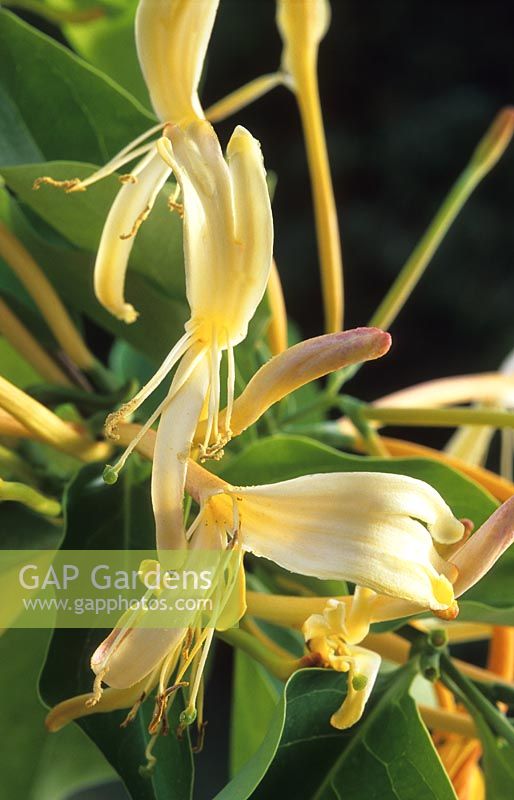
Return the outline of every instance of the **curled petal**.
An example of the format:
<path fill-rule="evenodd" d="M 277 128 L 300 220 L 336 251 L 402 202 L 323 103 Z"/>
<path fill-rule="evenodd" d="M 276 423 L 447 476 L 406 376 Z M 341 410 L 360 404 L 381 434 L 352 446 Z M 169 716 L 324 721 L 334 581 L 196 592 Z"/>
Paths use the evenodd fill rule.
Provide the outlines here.
<path fill-rule="evenodd" d="M 136 43 L 139 60 L 150 94 L 153 106 L 160 119 L 179 122 L 194 116 L 204 117 L 197 92 L 207 48 L 220 0 L 202 0 L 201 4 L 187 0 L 140 0 L 136 17 Z"/>
<path fill-rule="evenodd" d="M 348 648 L 350 655 L 345 657 L 348 667 L 347 693 L 341 708 L 333 714 L 330 721 L 333 727 L 342 730 L 349 728 L 359 721 L 362 716 L 366 704 L 370 696 L 380 668 L 381 658 L 377 653 L 358 646 L 352 646 Z"/>
<path fill-rule="evenodd" d="M 458 541 L 465 530 L 438 494 L 427 484 L 408 477 L 381 473 L 329 473 L 303 477 L 271 485 L 254 487 L 234 487 L 229 493 L 238 501 L 242 522 L 241 537 L 243 548 L 273 561 L 291 571 L 323 578 L 346 579 L 380 593 L 409 600 L 434 610 L 447 609 L 454 601 L 451 581 L 455 576 L 455 570 L 439 556 L 433 545 L 432 536 L 438 541 Z M 216 496 L 208 502 L 221 503 Z"/>
<path fill-rule="evenodd" d="M 458 570 L 458 576 L 454 585 L 455 595 L 460 596 L 476 584 L 492 567 L 514 540 L 514 498 L 511 498 L 496 511 L 489 518 L 463 545 L 452 558 L 452 562 Z"/>
<path fill-rule="evenodd" d="M 302 386 L 327 374 L 355 363 L 371 360 L 381 357 L 389 350 L 391 342 L 390 335 L 376 328 L 358 328 L 353 330 L 325 335 L 306 340 L 289 348 L 269 361 L 256 372 L 240 396 L 235 400 L 230 425 L 233 435 L 239 434 L 255 422 L 275 403 Z M 202 441 L 204 430 L 200 425 L 195 437 L 198 441 Z M 220 425 L 224 428 L 225 410 L 220 414 Z"/>
<path fill-rule="evenodd" d="M 160 140 L 162 153 L 174 171 L 183 193 L 184 217 L 184 244 L 187 296 L 190 304 L 193 323 L 200 326 L 200 337 L 208 339 L 214 326 L 223 345 L 235 345 L 245 337 L 248 325 L 264 293 L 271 269 L 273 227 L 270 201 L 259 143 L 243 128 L 237 127 L 230 141 L 228 150 L 229 166 L 225 160 L 216 135 L 209 122 L 197 120 L 185 128 L 170 125 L 167 131 L 168 140 Z"/>
<path fill-rule="evenodd" d="M 157 196 L 171 172 L 154 149 L 140 163 L 134 171 L 136 182 L 125 184 L 119 191 L 109 212 L 103 230 L 94 269 L 94 283 L 95 293 L 100 303 L 117 318 L 128 323 L 134 322 L 137 317 L 137 312 L 124 298 L 125 277 L 129 258 L 138 228 L 150 212 Z"/>
<path fill-rule="evenodd" d="M 153 687 L 147 685 L 149 680 L 145 679 L 125 689 L 117 689 L 109 688 L 105 690 L 96 704 L 90 704 L 94 697 L 92 692 L 73 697 L 59 703 L 48 713 L 45 722 L 47 729 L 51 732 L 57 732 L 72 721 L 96 713 L 104 713 L 132 707 L 140 700 L 144 691 L 148 691 Z"/>
<path fill-rule="evenodd" d="M 249 323 L 264 294 L 271 270 L 273 243 L 273 223 L 270 198 L 266 181 L 266 176 L 260 144 L 243 126 L 236 126 L 228 145 L 227 153 L 231 184 L 234 219 L 234 260 L 230 281 L 226 312 L 231 319 L 232 343 L 236 344 L 246 337 Z"/>

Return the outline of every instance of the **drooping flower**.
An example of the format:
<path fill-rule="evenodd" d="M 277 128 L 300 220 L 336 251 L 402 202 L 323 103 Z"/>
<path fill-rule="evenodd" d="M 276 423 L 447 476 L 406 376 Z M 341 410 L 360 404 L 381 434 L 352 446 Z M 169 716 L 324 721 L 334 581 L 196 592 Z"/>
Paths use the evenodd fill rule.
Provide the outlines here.
<path fill-rule="evenodd" d="M 381 658 L 377 653 L 353 643 L 352 631 L 348 624 L 348 613 L 346 605 L 334 599 L 329 599 L 322 614 L 311 615 L 303 625 L 303 632 L 308 649 L 321 657 L 323 666 L 348 674 L 347 691 L 343 704 L 331 717 L 330 722 L 334 728 L 343 729 L 351 727 L 361 718 L 366 704 L 370 696 L 380 668 Z"/>
<path fill-rule="evenodd" d="M 454 597 L 451 581 L 457 573 L 438 553 L 434 544 L 458 542 L 465 530 L 437 492 L 424 482 L 403 476 L 381 473 L 331 473 L 307 476 L 266 486 L 235 487 L 208 473 L 197 465 L 191 464 L 188 474 L 188 489 L 199 503 L 201 509 L 186 534 L 189 547 L 206 547 L 208 542 L 238 555 L 248 552 L 269 559 L 292 572 L 324 578 L 344 579 L 389 596 L 406 600 L 437 611 L 444 611 L 453 605 Z M 96 674 L 105 673 L 105 682 L 117 688 L 125 688 L 148 674 L 176 644 L 182 634 L 172 631 L 135 630 L 117 638 L 115 648 L 102 646 L 102 658 L 92 659 Z M 109 652 L 108 671 L 104 655 Z"/>
<path fill-rule="evenodd" d="M 205 412 L 206 426 L 203 447 L 207 454 L 212 439 L 215 452 L 230 435 L 230 421 L 235 379 L 234 347 L 245 338 L 249 323 L 265 291 L 271 267 L 273 236 L 271 207 L 259 143 L 242 127 L 236 127 L 227 149 L 228 163 L 224 158 L 213 127 L 206 120 L 196 120 L 186 127 L 170 126 L 168 136 L 159 142 L 160 150 L 177 177 L 184 197 L 184 247 L 187 297 L 192 311 L 185 333 L 150 380 L 133 399 L 107 420 L 107 434 L 116 437 L 118 424 L 129 414 L 133 413 L 181 359 L 167 396 L 107 476 L 113 479 L 146 430 L 161 416 L 156 446 L 152 483 L 152 494 L 157 527 L 158 548 L 183 547 L 182 503 L 186 466 L 192 439 L 201 416 Z M 220 405 L 220 359 L 225 350 L 227 354 L 227 408 L 224 439 L 220 434 L 218 420 Z"/>
<path fill-rule="evenodd" d="M 126 165 L 139 159 L 129 173 L 121 176 L 122 187 L 116 196 L 105 223 L 97 255 L 94 274 L 95 292 L 100 303 L 116 317 L 128 323 L 134 322 L 138 312 L 124 299 L 124 282 L 128 261 L 137 231 L 150 213 L 160 192 L 171 174 L 170 165 L 159 156 L 156 140 L 147 141 L 171 123 L 187 126 L 191 121 L 205 119 L 198 97 L 198 88 L 206 51 L 220 0 L 203 0 L 201 10 L 195 0 L 140 0 L 135 20 L 135 36 L 139 61 L 159 123 L 140 135 L 120 151 L 111 161 L 88 178 L 57 181 L 48 177 L 38 178 L 33 187 L 37 189 L 44 183 L 64 188 L 66 192 L 82 191 L 97 181 L 114 173 Z M 177 208 L 176 197 L 170 201 Z"/>

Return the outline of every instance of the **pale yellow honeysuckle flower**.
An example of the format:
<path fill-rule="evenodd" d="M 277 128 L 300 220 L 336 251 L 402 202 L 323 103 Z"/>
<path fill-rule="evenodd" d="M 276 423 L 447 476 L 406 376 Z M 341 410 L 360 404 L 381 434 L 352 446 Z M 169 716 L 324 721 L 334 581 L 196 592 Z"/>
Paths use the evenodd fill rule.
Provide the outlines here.
<path fill-rule="evenodd" d="M 277 0 L 277 24 L 284 43 L 282 66 L 285 73 L 290 76 L 290 81 L 298 102 L 303 127 L 311 178 L 317 234 L 327 332 L 340 330 L 343 325 L 344 304 L 342 259 L 337 212 L 334 196 L 322 116 L 317 77 L 317 55 L 320 42 L 327 32 L 330 22 L 330 6 L 327 0 Z"/>
<path fill-rule="evenodd" d="M 292 572 L 324 578 L 345 579 L 382 593 L 407 599 L 435 610 L 448 609 L 454 601 L 451 580 L 455 573 L 451 565 L 439 556 L 433 542 L 447 543 L 460 541 L 464 529 L 437 492 L 424 482 L 404 476 L 363 472 L 359 473 L 330 473 L 306 476 L 265 486 L 245 487 L 226 486 L 222 492 L 205 494 L 198 519 L 203 521 L 203 513 L 208 507 L 226 526 L 236 511 L 241 522 L 239 542 L 242 549 L 271 560 Z"/>
<path fill-rule="evenodd" d="M 208 453 L 211 441 L 216 452 L 230 437 L 230 422 L 235 380 L 234 347 L 245 338 L 249 324 L 265 291 L 271 268 L 273 233 L 271 208 L 260 145 L 246 129 L 237 126 L 228 144 L 226 162 L 212 126 L 206 120 L 197 120 L 184 127 L 170 126 L 168 137 L 160 140 L 163 155 L 175 172 L 184 197 L 184 246 L 187 295 L 192 314 L 185 327 L 186 331 L 155 374 L 133 399 L 108 418 L 107 433 L 115 438 L 120 421 L 136 410 L 182 358 L 168 395 L 109 473 L 112 480 L 147 429 L 161 416 L 157 438 L 152 483 L 152 497 L 156 512 L 158 548 L 183 547 L 182 500 L 187 461 L 195 429 L 203 414 L 206 421 L 202 452 Z M 224 436 L 220 432 L 218 420 L 220 408 L 220 360 L 225 350 L 227 354 L 227 407 Z"/>
<path fill-rule="evenodd" d="M 126 165 L 139 159 L 129 173 L 121 176 L 122 186 L 109 212 L 103 230 L 95 264 L 94 279 L 96 296 L 102 305 L 116 317 L 128 323 L 134 322 L 138 311 L 124 297 L 125 273 L 136 233 L 150 213 L 161 190 L 172 173 L 170 167 L 159 155 L 156 140 L 147 141 L 157 133 L 162 131 L 167 123 L 186 124 L 195 119 L 203 119 L 204 115 L 198 97 L 198 87 L 206 51 L 220 0 L 139 0 L 135 22 L 135 36 L 139 61 L 159 123 L 137 137 L 125 147 L 106 165 L 87 178 L 56 181 L 48 177 L 39 178 L 34 185 L 35 190 L 45 183 L 64 188 L 66 192 L 82 191 L 97 181 L 118 171 Z"/>
<path fill-rule="evenodd" d="M 464 529 L 437 492 L 421 481 L 402 476 L 377 473 L 331 473 L 309 476 L 266 486 L 235 487 L 210 474 L 198 465 L 191 464 L 187 477 L 187 488 L 200 506 L 199 513 L 187 532 L 188 548 L 203 547 L 208 543 L 241 555 L 245 550 L 272 560 L 291 571 L 323 578 L 347 579 L 361 586 L 356 613 L 349 618 L 359 638 L 367 633 L 368 625 L 368 605 L 374 602 L 373 590 L 412 601 L 437 611 L 448 609 L 454 603 L 450 578 L 455 578 L 455 570 L 437 554 L 433 541 L 447 543 L 459 541 Z M 140 680 L 158 664 L 167 652 L 177 647 L 182 634 L 175 631 L 150 632 L 138 629 L 110 638 L 93 659 L 93 669 L 114 687 L 123 688 Z M 238 583 L 236 594 L 240 597 L 241 587 Z"/>
<path fill-rule="evenodd" d="M 359 721 L 370 696 L 380 668 L 381 658 L 377 653 L 352 643 L 347 623 L 347 605 L 334 599 L 329 599 L 322 614 L 311 615 L 303 624 L 303 632 L 306 643 L 310 651 L 321 656 L 323 666 L 348 674 L 347 691 L 343 704 L 331 717 L 330 722 L 337 729 L 347 729 Z"/>

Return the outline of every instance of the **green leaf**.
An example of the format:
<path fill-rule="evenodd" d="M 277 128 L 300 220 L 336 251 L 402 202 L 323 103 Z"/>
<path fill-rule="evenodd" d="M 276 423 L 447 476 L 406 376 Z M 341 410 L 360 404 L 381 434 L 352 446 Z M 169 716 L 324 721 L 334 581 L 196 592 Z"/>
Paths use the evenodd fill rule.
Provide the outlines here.
<path fill-rule="evenodd" d="M 56 734 L 49 734 L 44 727 L 45 711 L 37 695 L 36 688 L 38 676 L 48 643 L 49 633 L 44 630 L 18 630 L 12 629 L 0 637 L 0 682 L 4 688 L 2 700 L 2 714 L 0 718 L 0 735 L 2 743 L 2 786 L 5 796 L 30 800 L 63 800 L 75 791 L 114 778 L 114 773 L 100 753 L 81 731 L 73 726 Z"/>
<path fill-rule="evenodd" d="M 234 656 L 234 668 L 230 747 L 230 770 L 232 775 L 238 772 L 258 749 L 268 732 L 280 695 L 280 684 L 257 662 L 241 651 L 236 649 Z"/>
<path fill-rule="evenodd" d="M 63 547 L 69 549 L 150 549 L 154 541 L 154 525 L 148 481 L 135 481 L 135 463 L 127 465 L 115 486 L 107 486 L 101 478 L 102 470 L 97 464 L 84 467 L 70 486 L 65 497 L 67 527 Z M 154 749 L 157 763 L 150 777 L 142 777 L 138 768 L 146 763 L 145 750 L 150 738 L 147 728 L 153 710 L 151 698 L 128 727 L 119 728 L 127 712 L 122 711 L 86 717 L 79 721 L 80 726 L 94 742 L 125 783 L 132 797 L 138 800 L 186 800 L 190 797 L 193 774 L 190 748 L 187 736 L 179 742 L 173 734 L 181 708 L 178 696 L 170 714 L 170 736 L 160 737 Z M 50 706 L 68 697 L 91 690 L 93 674 L 89 667 L 90 655 L 107 633 L 100 630 L 55 630 L 40 684 L 42 697 Z"/>
<path fill-rule="evenodd" d="M 329 718 L 344 700 L 346 680 L 342 674 L 321 670 L 303 670 L 295 673 L 286 685 L 282 702 L 278 707 L 267 736 L 260 749 L 227 786 L 216 796 L 216 800 L 242 800 L 290 796 L 310 800 L 331 800 L 339 796 L 349 800 L 360 800 L 364 797 L 385 800 L 455 800 L 455 794 L 439 760 L 429 735 L 420 718 L 409 690 L 413 677 L 412 667 L 408 666 L 379 681 L 372 696 L 372 701 L 362 721 L 349 731 L 338 731 L 330 726 Z"/>
<path fill-rule="evenodd" d="M 150 107 L 149 96 L 137 56 L 134 39 L 134 18 L 137 0 L 126 0 L 126 4 L 115 15 L 102 18 L 86 23 L 63 25 L 63 32 L 74 49 L 85 59 L 120 84 L 147 107 Z"/>
<path fill-rule="evenodd" d="M 114 335 L 126 340 L 151 359 L 153 363 L 164 358 L 174 343 L 183 334 L 183 326 L 189 315 L 183 294 L 177 292 L 178 300 L 166 295 L 142 275 L 130 268 L 127 277 L 127 296 L 133 299 L 140 313 L 138 320 L 133 325 L 127 325 L 117 320 L 101 307 L 93 292 L 93 255 L 78 251 L 61 238 L 54 236 L 54 240 L 35 231 L 12 200 L 8 210 L 3 216 L 15 234 L 28 249 L 45 272 L 68 308 L 84 314 Z M 149 242 L 142 247 L 147 256 L 146 264 L 149 272 L 156 253 L 163 252 L 165 244 L 159 252 L 159 242 L 154 242 L 153 250 Z M 6 292 L 12 294 L 12 284 L 5 282 Z M 183 268 L 178 266 L 177 272 L 182 278 Z"/>
<path fill-rule="evenodd" d="M 1 128 L 3 135 L 0 145 L 0 164 L 24 163 L 28 160 L 39 160 L 36 149 L 48 160 L 59 158 L 104 163 L 130 141 L 154 123 L 154 117 L 150 114 L 124 90 L 100 72 L 87 64 L 64 47 L 5 10 L 0 12 L 0 49 L 2 56 L 0 74 L 1 100 L 7 98 L 0 117 L 6 115 L 11 124 L 7 125 L 5 119 Z"/>
<path fill-rule="evenodd" d="M 487 796 L 493 800 L 511 800 L 513 792 L 514 780 L 514 749 L 504 740 L 494 735 L 480 715 L 475 712 L 474 717 L 483 747 L 483 758 L 482 762 L 485 775 Z"/>
<path fill-rule="evenodd" d="M 32 384 L 41 382 L 41 378 L 31 365 L 21 357 L 18 353 L 9 343 L 6 339 L 0 337 L 0 362 L 2 365 L 2 377 L 10 381 L 23 389 Z"/>

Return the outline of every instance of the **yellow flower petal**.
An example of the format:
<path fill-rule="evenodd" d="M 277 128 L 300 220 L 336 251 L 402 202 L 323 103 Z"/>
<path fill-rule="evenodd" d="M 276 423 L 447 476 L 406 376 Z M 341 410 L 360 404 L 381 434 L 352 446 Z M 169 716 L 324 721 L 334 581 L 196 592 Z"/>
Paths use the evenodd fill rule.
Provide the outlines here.
<path fill-rule="evenodd" d="M 94 283 L 95 293 L 100 303 L 117 318 L 129 323 L 134 322 L 137 317 L 137 313 L 131 304 L 125 303 L 124 294 L 125 277 L 129 258 L 138 228 L 150 212 L 157 196 L 172 171 L 162 160 L 154 148 L 140 163 L 133 173 L 135 182 L 126 183 L 119 191 L 106 219 L 100 242 L 94 270 Z"/>
<path fill-rule="evenodd" d="M 164 121 L 180 122 L 192 117 L 204 117 L 197 92 L 206 52 L 220 0 L 140 0 L 136 17 L 136 42 L 139 60 L 150 94 L 153 106 L 159 118 Z"/>
<path fill-rule="evenodd" d="M 347 694 L 340 709 L 333 714 L 330 721 L 332 726 L 340 730 L 346 729 L 357 723 L 361 718 L 379 672 L 381 658 L 377 653 L 358 646 L 348 646 L 349 654 L 346 658 L 349 668 L 347 682 Z"/>
<path fill-rule="evenodd" d="M 439 556 L 433 545 L 432 536 L 440 541 L 457 541 L 465 530 L 438 494 L 427 484 L 408 477 L 378 473 L 330 473 L 303 477 L 271 485 L 254 487 L 236 487 L 227 491 L 238 503 L 241 521 L 241 540 L 243 548 L 273 561 L 291 571 L 323 578 L 346 579 L 383 594 L 405 599 L 436 610 L 447 609 L 454 602 L 450 579 L 455 577 L 455 570 Z M 223 513 L 221 496 L 214 496 L 208 501 Z M 419 520 L 428 524 L 428 530 Z"/>

